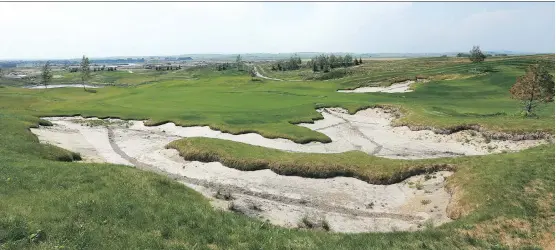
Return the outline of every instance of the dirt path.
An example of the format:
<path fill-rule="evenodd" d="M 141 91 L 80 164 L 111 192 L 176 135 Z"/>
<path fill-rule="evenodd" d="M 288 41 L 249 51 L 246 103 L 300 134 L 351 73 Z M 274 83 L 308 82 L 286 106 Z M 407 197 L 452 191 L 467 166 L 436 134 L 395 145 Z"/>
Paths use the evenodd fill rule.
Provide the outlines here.
<path fill-rule="evenodd" d="M 262 72 L 262 69 L 254 65 L 253 66 L 256 76 L 265 79 L 279 81 L 288 81 L 301 82 L 304 80 L 287 80 L 275 78 L 273 78 L 265 76 L 259 72 Z"/>
<path fill-rule="evenodd" d="M 282 79 L 273 78 L 265 76 L 260 73 L 258 68 L 257 66 L 253 66 L 256 76 L 264 79 L 279 81 L 285 81 Z"/>

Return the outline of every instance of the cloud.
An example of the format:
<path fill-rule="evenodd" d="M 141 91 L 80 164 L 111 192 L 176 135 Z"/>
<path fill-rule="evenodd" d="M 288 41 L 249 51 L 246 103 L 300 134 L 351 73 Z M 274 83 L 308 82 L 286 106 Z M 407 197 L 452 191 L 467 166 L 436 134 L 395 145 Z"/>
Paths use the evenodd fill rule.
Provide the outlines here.
<path fill-rule="evenodd" d="M 229 2 L 209 3 L 191 2 L 157 3 L 153 2 L 101 3 L 68 2 L 64 3 L 5 3 L 0 3 L 0 22 L 4 24 L 0 41 L 0 58 L 74 58 L 86 54 L 91 57 L 113 56 L 168 55 L 191 53 L 228 53 L 318 51 L 335 52 L 427 52 L 460 51 L 478 43 L 486 49 L 506 49 L 532 51 L 547 50 L 554 51 L 554 4 L 523 5 L 518 8 L 508 8 L 508 3 L 489 4 L 487 9 L 485 3 L 429 3 L 373 2 L 346 3 L 332 2 L 303 3 L 281 2 Z"/>

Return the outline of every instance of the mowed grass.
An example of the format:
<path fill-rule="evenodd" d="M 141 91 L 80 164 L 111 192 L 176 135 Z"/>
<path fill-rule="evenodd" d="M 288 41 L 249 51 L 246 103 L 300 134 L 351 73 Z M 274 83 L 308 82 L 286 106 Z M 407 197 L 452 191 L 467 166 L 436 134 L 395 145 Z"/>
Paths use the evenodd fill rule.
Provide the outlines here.
<path fill-rule="evenodd" d="M 554 209 L 554 146 L 543 146 L 517 153 L 464 158 L 458 165 L 457 171 L 449 181 L 450 188 L 455 190 L 453 215 L 460 217 L 457 221 L 418 232 L 343 234 L 280 228 L 242 215 L 214 210 L 201 195 L 178 183 L 165 177 L 124 166 L 53 161 L 60 151 L 51 146 L 40 144 L 26 128 L 37 124 L 38 120 L 31 116 L 2 113 L 0 121 L 0 226 L 0 246 L 4 249 L 109 249 L 435 249 L 528 247 L 534 249 L 546 248 L 553 244 Z M 385 161 L 375 161 L 377 168 L 391 164 Z"/>
<path fill-rule="evenodd" d="M 417 232 L 342 234 L 279 228 L 257 220 L 230 213 L 215 211 L 201 195 L 167 178 L 128 167 L 108 164 L 89 164 L 69 162 L 79 157 L 68 151 L 42 144 L 26 128 L 38 125 L 40 116 L 71 115 L 147 119 L 153 124 L 172 121 L 182 125 L 207 125 L 234 133 L 257 132 L 269 137 L 282 137 L 301 142 L 330 140 L 322 134 L 291 123 L 322 118 L 314 109 L 323 106 L 341 106 L 353 112 L 364 107 L 376 105 L 398 105 L 406 115 L 396 122 L 439 127 L 479 124 L 488 129 L 517 133 L 541 131 L 554 133 L 554 108 L 550 103 L 540 108 L 536 120 L 513 115 L 519 111 L 519 102 L 510 99 L 508 90 L 525 65 L 541 57 L 506 60 L 488 62 L 498 71 L 480 75 L 464 73 L 473 65 L 462 64 L 448 73 L 467 76 L 449 80 L 439 80 L 416 86 L 416 92 L 395 94 L 348 94 L 335 92 L 338 88 L 352 87 L 374 78 L 390 79 L 385 66 L 383 76 L 356 74 L 342 80 L 301 82 L 252 81 L 246 73 L 237 71 L 215 72 L 208 69 L 195 69 L 182 72 L 184 79 L 162 80 L 158 83 L 124 88 L 112 87 L 99 89 L 96 94 L 77 89 L 32 90 L 6 87 L 0 88 L 0 249 L 54 249 L 63 246 L 68 249 L 461 249 L 550 248 L 554 243 L 554 145 L 541 146 L 517 153 L 417 161 L 405 161 L 376 158 L 353 152 L 331 155 L 285 153 L 231 142 L 199 138 L 175 142 L 184 153 L 193 152 L 207 160 L 217 159 L 235 167 L 251 170 L 266 167 L 291 175 L 307 171 L 322 174 L 313 177 L 329 177 L 336 174 L 365 173 L 369 179 L 389 183 L 415 170 L 422 171 L 433 165 L 448 165 L 456 172 L 449 180 L 449 187 L 454 196 L 449 212 L 457 220 L 439 227 Z M 428 70 L 447 75 L 437 66 Z M 320 163 L 311 170 L 308 161 Z M 33 236 L 39 229 L 44 237 Z"/>
<path fill-rule="evenodd" d="M 336 106 L 347 108 L 352 113 L 362 108 L 378 105 L 389 105 L 399 107 L 404 111 L 404 116 L 396 123 L 420 126 L 429 126 L 448 129 L 464 125 L 479 125 L 489 130 L 511 133 L 531 133 L 540 131 L 553 134 L 554 122 L 554 104 L 541 105 L 538 110 L 539 118 L 533 119 L 517 116 L 522 107 L 520 102 L 512 99 L 508 91 L 515 82 L 516 77 L 524 73 L 524 66 L 539 60 L 549 60 L 538 56 L 532 59 L 528 57 L 503 60 L 494 60 L 487 63 L 497 72 L 478 74 L 464 73 L 476 66 L 469 63 L 458 62 L 460 70 L 466 76 L 450 80 L 436 80 L 415 86 L 415 92 L 394 94 L 374 93 L 353 94 L 336 92 L 336 90 L 362 82 L 355 76 L 341 80 L 329 81 L 281 82 L 266 80 L 253 82 L 246 72 L 232 70 L 219 72 L 208 68 L 179 72 L 184 79 L 162 80 L 158 83 L 125 88 L 111 87 L 97 89 L 98 93 L 90 93 L 77 89 L 28 90 L 6 87 L 0 89 L 0 107 L 8 110 L 17 109 L 27 114 L 39 116 L 70 115 L 80 114 L 85 116 L 118 117 L 125 119 L 147 119 L 151 125 L 171 121 L 183 126 L 204 125 L 233 134 L 255 132 L 269 138 L 285 138 L 301 143 L 313 141 L 330 142 L 329 138 L 323 134 L 293 124 L 323 118 L 314 108 Z M 444 70 L 432 68 L 435 72 L 440 74 Z M 453 69 L 449 75 L 460 74 Z M 433 59 L 421 59 L 425 62 Z"/>

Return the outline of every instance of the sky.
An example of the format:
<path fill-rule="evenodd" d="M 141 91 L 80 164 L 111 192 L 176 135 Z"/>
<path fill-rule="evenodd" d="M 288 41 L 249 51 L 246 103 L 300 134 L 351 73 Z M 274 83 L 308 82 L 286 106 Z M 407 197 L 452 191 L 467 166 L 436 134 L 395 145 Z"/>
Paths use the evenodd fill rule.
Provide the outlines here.
<path fill-rule="evenodd" d="M 111 3 L 107 2 L 52 2 L 48 3 L 28 2 L 0 2 L 0 59 L 49 59 L 80 58 L 83 54 L 93 58 L 115 56 L 153 56 L 216 53 L 228 54 L 247 53 L 336 52 L 367 53 L 422 53 L 467 52 L 475 45 L 480 45 L 482 50 L 501 50 L 537 53 L 555 53 L 555 2 L 326 2 L 215 2 L 211 3 L 189 2 L 160 3 L 146 2 Z"/>

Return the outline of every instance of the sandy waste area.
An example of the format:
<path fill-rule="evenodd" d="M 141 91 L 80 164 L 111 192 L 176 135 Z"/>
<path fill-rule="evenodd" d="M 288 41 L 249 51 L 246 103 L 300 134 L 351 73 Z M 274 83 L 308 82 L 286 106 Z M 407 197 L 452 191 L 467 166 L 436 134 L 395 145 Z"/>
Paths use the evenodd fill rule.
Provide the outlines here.
<path fill-rule="evenodd" d="M 331 143 L 318 143 L 298 144 L 286 139 L 268 139 L 256 134 L 233 135 L 212 130 L 207 127 L 180 127 L 170 123 L 158 126 L 147 127 L 140 121 L 124 121 L 117 119 L 105 119 L 74 117 L 52 117 L 42 118 L 53 122 L 53 126 L 31 129 L 43 143 L 49 143 L 81 154 L 84 162 L 102 162 L 129 165 L 167 175 L 198 191 L 210 199 L 212 204 L 217 208 L 241 213 L 287 227 L 313 228 L 338 232 L 370 232 L 411 231 L 442 224 L 450 220 L 445 213 L 451 196 L 444 188 L 445 180 L 453 173 L 445 171 L 411 177 L 399 183 L 388 185 L 373 185 L 354 178 L 342 177 L 318 179 L 278 175 L 270 170 L 242 171 L 226 167 L 218 162 L 205 163 L 194 161 L 186 161 L 173 149 L 165 149 L 165 145 L 174 140 L 186 137 L 207 137 L 224 139 L 295 152 L 309 152 L 332 153 L 359 150 L 382 157 L 408 159 L 431 158 L 465 155 L 479 155 L 498 152 L 519 150 L 544 143 L 540 140 L 520 141 L 487 141 L 476 132 L 464 131 L 448 135 L 438 135 L 431 131 L 412 131 L 405 127 L 390 127 L 393 116 L 380 109 L 367 109 L 350 116 L 345 110 L 337 108 L 319 109 L 324 118 L 312 124 L 298 124 L 327 135 L 332 139 Z"/>
<path fill-rule="evenodd" d="M 339 90 L 336 92 L 347 93 L 369 93 L 373 92 L 392 93 L 400 93 L 413 92 L 413 90 L 409 87 L 417 81 L 409 80 L 404 82 L 399 83 L 395 83 L 389 86 L 385 87 L 375 86 L 377 87 L 361 87 L 351 90 Z M 425 83 L 430 81 L 427 79 L 420 79 L 416 82 L 421 83 Z"/>
<path fill-rule="evenodd" d="M 46 86 L 48 89 L 53 88 L 63 88 L 72 87 L 83 88 L 83 85 L 81 84 L 54 84 Z M 26 87 L 24 88 L 33 89 L 45 89 L 45 86 L 43 85 L 37 85 L 33 86 Z M 86 88 L 100 88 L 103 86 L 85 85 Z"/>

